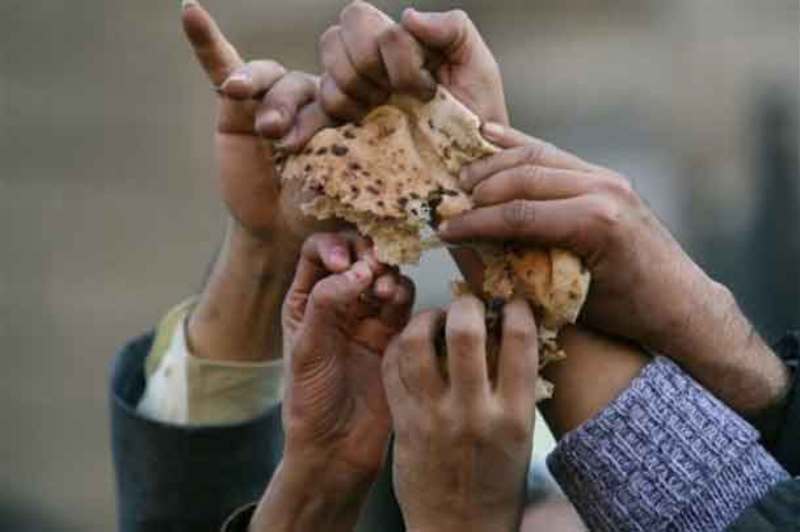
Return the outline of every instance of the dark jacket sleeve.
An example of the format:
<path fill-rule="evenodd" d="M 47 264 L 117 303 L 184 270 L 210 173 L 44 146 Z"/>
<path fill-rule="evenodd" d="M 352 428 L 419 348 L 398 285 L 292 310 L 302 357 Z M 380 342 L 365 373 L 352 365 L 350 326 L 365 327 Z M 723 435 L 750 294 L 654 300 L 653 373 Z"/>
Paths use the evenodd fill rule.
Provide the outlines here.
<path fill-rule="evenodd" d="M 800 478 L 783 482 L 775 486 L 759 501 L 744 512 L 728 530 L 734 532 L 772 531 L 779 532 L 800 530 Z"/>
<path fill-rule="evenodd" d="M 122 532 L 218 532 L 229 516 L 240 510 L 239 518 L 231 520 L 228 530 L 245 530 L 248 519 L 247 505 L 260 498 L 282 456 L 283 436 L 279 406 L 251 421 L 235 425 L 200 427 L 188 427 L 157 422 L 139 415 L 135 409 L 145 389 L 144 362 L 152 345 L 153 335 L 146 335 L 131 342 L 118 353 L 113 363 L 111 377 L 111 400 L 112 444 L 118 503 L 118 529 Z M 402 518 L 391 487 L 391 467 L 385 467 L 370 493 L 359 523 L 359 530 L 403 531 Z"/>
<path fill-rule="evenodd" d="M 135 410 L 145 386 L 144 362 L 153 340 L 152 334 L 130 342 L 117 356 L 113 365 L 111 379 L 111 401 L 112 443 L 118 501 L 118 525 L 121 532 L 218 531 L 228 515 L 243 505 L 259 498 L 280 459 L 283 442 L 279 408 L 272 409 L 257 419 L 244 423 L 219 427 L 186 427 L 161 423 L 141 416 Z"/>
<path fill-rule="evenodd" d="M 790 474 L 794 476 L 800 475 L 800 418 L 800 371 L 798 367 L 800 363 L 800 331 L 794 331 L 783 337 L 778 343 L 773 346 L 775 352 L 785 362 L 791 373 L 792 382 L 787 397 L 779 407 L 767 413 L 755 422 L 756 428 L 761 432 L 763 445 Z"/>

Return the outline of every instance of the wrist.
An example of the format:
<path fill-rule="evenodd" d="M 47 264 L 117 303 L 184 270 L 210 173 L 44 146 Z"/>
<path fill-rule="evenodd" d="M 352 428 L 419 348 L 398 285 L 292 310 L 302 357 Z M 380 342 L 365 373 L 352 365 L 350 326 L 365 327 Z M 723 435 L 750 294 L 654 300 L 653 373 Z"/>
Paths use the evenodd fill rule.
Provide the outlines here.
<path fill-rule="evenodd" d="M 507 516 L 493 518 L 477 512 L 468 517 L 460 518 L 453 516 L 440 516 L 417 523 L 408 522 L 406 531 L 412 532 L 511 532 L 519 529 L 522 514 L 521 509 Z"/>
<path fill-rule="evenodd" d="M 320 468 L 318 461 L 308 462 L 301 462 L 285 456 L 279 465 L 254 514 L 250 526 L 250 532 L 294 530 L 324 530 L 339 531 L 352 530 L 370 485 L 353 484 L 330 472 Z"/>
<path fill-rule="evenodd" d="M 282 300 L 291 278 L 296 250 L 288 248 L 276 239 L 264 240 L 254 237 L 232 220 L 228 226 L 223 244 L 215 261 L 197 305 L 189 317 L 187 327 L 187 342 L 192 353 L 198 357 L 218 360 L 252 362 L 262 361 L 281 357 L 279 318 Z"/>
<path fill-rule="evenodd" d="M 685 367 L 690 374 L 736 411 L 747 417 L 755 416 L 781 402 L 787 393 L 790 383 L 788 371 L 780 360 L 763 340 L 741 310 L 732 292 L 725 286 L 706 276 L 701 289 L 695 290 L 694 306 L 681 336 L 671 351 L 664 353 Z"/>

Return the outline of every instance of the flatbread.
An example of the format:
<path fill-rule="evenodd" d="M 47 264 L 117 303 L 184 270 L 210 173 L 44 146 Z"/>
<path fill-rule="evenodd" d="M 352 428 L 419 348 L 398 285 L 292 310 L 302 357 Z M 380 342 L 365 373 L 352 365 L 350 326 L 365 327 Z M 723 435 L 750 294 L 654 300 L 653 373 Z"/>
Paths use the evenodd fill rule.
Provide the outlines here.
<path fill-rule="evenodd" d="M 425 239 L 439 222 L 473 208 L 471 197 L 460 188 L 457 177 L 463 166 L 501 150 L 481 137 L 479 118 L 440 86 L 436 95 L 429 103 L 408 96 L 394 95 L 387 104 L 374 109 L 359 123 L 321 130 L 309 142 L 301 153 L 287 157 L 280 168 L 285 185 L 302 184 L 302 196 L 311 198 L 302 205 L 304 213 L 320 220 L 337 219 L 354 224 L 361 233 L 373 239 L 378 259 L 391 265 L 416 264 L 425 248 Z M 475 246 L 485 265 L 484 298 L 507 298 L 522 294 L 533 304 L 539 318 L 543 363 L 564 357 L 555 340 L 559 329 L 566 324 L 575 322 L 588 292 L 590 276 L 578 257 L 567 251 L 555 249 L 520 249 L 488 244 Z M 539 388 L 544 392 L 548 387 L 542 383 Z"/>

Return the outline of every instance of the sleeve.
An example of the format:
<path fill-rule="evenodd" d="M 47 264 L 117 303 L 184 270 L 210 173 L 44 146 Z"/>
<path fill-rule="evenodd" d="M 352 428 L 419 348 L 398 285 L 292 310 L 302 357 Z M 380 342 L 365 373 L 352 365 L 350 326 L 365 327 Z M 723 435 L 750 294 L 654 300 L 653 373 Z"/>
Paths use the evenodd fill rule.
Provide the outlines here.
<path fill-rule="evenodd" d="M 800 529 L 800 478 L 780 483 L 772 488 L 767 495 L 745 511 L 729 528 L 728 532 L 750 532 L 754 531 L 767 532 L 795 531 Z"/>
<path fill-rule="evenodd" d="M 278 403 L 281 396 L 283 367 L 281 359 L 257 363 L 208 360 L 191 355 L 186 338 L 186 321 L 195 301 L 188 300 L 170 311 L 160 323 L 156 337 L 146 361 L 146 388 L 137 408 L 142 415 L 161 422 L 188 425 L 218 425 L 242 422 L 256 417 Z"/>
<path fill-rule="evenodd" d="M 773 346 L 773 350 L 786 363 L 791 375 L 791 382 L 789 391 L 785 399 L 778 407 L 767 412 L 753 422 L 762 435 L 762 443 L 781 465 L 792 475 L 800 475 L 800 413 L 800 372 L 798 368 L 800 364 L 800 330 L 789 333 Z"/>
<path fill-rule="evenodd" d="M 145 361 L 153 346 L 153 335 L 147 335 L 128 344 L 115 358 L 111 378 L 111 430 L 113 457 L 116 477 L 118 528 L 121 532 L 171 532 L 177 530 L 190 530 L 194 532 L 218 532 L 227 517 L 238 508 L 259 498 L 276 468 L 282 454 L 283 438 L 279 406 L 272 407 L 253 419 L 221 426 L 185 426 L 161 422 L 141 415 L 137 408 L 145 388 Z"/>
<path fill-rule="evenodd" d="M 790 477 L 759 443 L 757 431 L 726 407 L 667 359 L 657 356 L 623 393 L 596 416 L 564 437 L 548 459 L 548 466 L 591 530 L 634 530 L 639 531 L 672 530 L 724 530 L 743 511 L 766 494 L 772 486 Z"/>

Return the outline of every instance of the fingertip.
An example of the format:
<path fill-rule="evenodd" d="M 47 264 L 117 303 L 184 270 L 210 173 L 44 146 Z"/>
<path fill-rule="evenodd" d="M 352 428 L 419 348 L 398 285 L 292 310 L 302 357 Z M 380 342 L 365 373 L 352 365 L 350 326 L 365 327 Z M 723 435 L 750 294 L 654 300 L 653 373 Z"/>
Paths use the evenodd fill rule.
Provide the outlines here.
<path fill-rule="evenodd" d="M 481 131 L 484 137 L 488 140 L 495 142 L 501 142 L 505 139 L 506 133 L 506 129 L 503 125 L 496 122 L 489 121 L 484 123 L 481 127 Z"/>
<path fill-rule="evenodd" d="M 286 134 L 287 120 L 285 113 L 278 109 L 272 108 L 258 115 L 255 128 L 261 136 L 272 139 L 277 139 L 282 137 Z"/>
<path fill-rule="evenodd" d="M 349 251 L 344 246 L 338 245 L 334 245 L 330 250 L 327 257 L 327 265 L 332 271 L 339 272 L 346 270 L 351 264 Z"/>
<path fill-rule="evenodd" d="M 181 14 L 181 19 L 185 34 L 193 45 L 198 45 L 204 43 L 209 39 L 209 17 L 203 8 L 198 3 L 193 3 L 183 8 Z"/>
<path fill-rule="evenodd" d="M 385 301 L 393 301 L 399 288 L 395 281 L 392 273 L 381 275 L 376 281 L 374 288 L 374 292 L 377 297 Z"/>
<path fill-rule="evenodd" d="M 372 282 L 373 276 L 372 268 L 363 260 L 359 260 L 348 270 L 344 274 L 348 281 L 355 284 L 366 287 Z"/>

